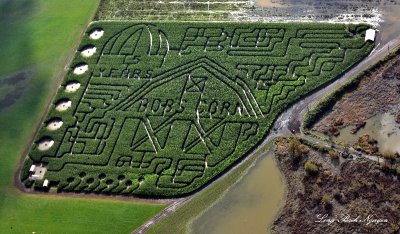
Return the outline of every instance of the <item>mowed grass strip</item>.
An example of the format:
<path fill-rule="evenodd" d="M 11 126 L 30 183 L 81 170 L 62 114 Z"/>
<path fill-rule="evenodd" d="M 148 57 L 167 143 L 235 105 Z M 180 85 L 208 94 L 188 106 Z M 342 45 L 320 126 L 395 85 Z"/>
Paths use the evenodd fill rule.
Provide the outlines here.
<path fill-rule="evenodd" d="M 1 30 L 0 43 L 0 60 L 3 65 L 0 68 L 0 81 L 11 76 L 21 70 L 28 71 L 28 77 L 23 86 L 24 90 L 23 95 L 12 105 L 0 111 L 0 233 L 31 233 L 35 231 L 39 233 L 111 233 L 126 233 L 134 229 L 150 217 L 161 210 L 165 206 L 122 201 L 113 201 L 101 199 L 87 199 L 31 195 L 20 192 L 14 186 L 14 173 L 23 151 L 32 135 L 36 123 L 47 104 L 51 93 L 66 63 L 74 45 L 79 40 L 79 35 L 95 11 L 99 0 L 76 0 L 64 1 L 42 0 L 33 1 L 29 0 L 13 0 L 0 2 L 0 26 Z M 6 92 L 13 91 L 7 87 Z"/>

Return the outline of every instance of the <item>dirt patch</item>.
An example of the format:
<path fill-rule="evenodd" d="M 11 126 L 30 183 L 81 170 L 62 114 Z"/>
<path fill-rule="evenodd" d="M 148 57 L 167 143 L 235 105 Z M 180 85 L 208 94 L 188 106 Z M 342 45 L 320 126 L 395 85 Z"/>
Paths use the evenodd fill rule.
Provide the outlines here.
<path fill-rule="evenodd" d="M 31 72 L 27 71 L 22 71 L 3 78 L 0 77 L 0 112 L 4 111 L 7 108 L 11 106 L 19 100 L 23 95 L 26 89 L 26 86 L 27 82 L 31 76 Z"/>
<path fill-rule="evenodd" d="M 295 118 L 291 118 L 289 121 L 288 125 L 288 129 L 293 133 L 300 133 L 300 129 L 301 123 L 299 119 Z"/>
<path fill-rule="evenodd" d="M 313 126 L 312 130 L 320 132 L 329 135 L 337 135 L 339 130 L 350 125 L 354 125 L 354 133 L 364 126 L 366 120 L 378 114 L 381 114 L 389 112 L 395 114 L 399 111 L 400 105 L 400 57 L 398 54 L 397 56 L 372 71 L 368 72 L 363 78 L 355 89 L 351 90 L 345 94 L 334 105 L 331 111 L 324 116 Z"/>
<path fill-rule="evenodd" d="M 274 223 L 272 229 L 273 233 L 398 233 L 399 227 L 400 213 L 397 208 L 400 201 L 400 186 L 396 175 L 383 172 L 378 165 L 371 162 L 360 160 L 348 160 L 333 158 L 327 153 L 321 153 L 310 147 L 308 153 L 303 155 L 300 160 L 293 158 L 289 149 L 290 139 L 281 139 L 276 142 L 275 156 L 286 179 L 288 191 L 286 203 L 281 213 Z"/>

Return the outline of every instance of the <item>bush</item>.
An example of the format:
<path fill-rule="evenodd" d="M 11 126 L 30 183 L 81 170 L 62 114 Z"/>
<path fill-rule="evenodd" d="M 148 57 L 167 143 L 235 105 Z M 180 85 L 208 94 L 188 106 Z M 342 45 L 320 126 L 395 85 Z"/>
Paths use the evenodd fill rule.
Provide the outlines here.
<path fill-rule="evenodd" d="M 326 210 L 327 209 L 331 209 L 332 207 L 332 197 L 329 195 L 324 195 L 321 199 L 320 204 L 324 206 Z"/>
<path fill-rule="evenodd" d="M 394 233 L 398 233 L 398 232 L 400 229 L 399 225 L 397 224 L 391 224 L 391 228 L 393 232 Z"/>
<path fill-rule="evenodd" d="M 308 174 L 313 175 L 317 174 L 319 170 L 317 165 L 314 163 L 310 161 L 308 161 L 304 164 L 304 168 Z"/>
<path fill-rule="evenodd" d="M 321 205 L 325 205 L 329 203 L 331 203 L 332 199 L 333 198 L 329 195 L 324 195 L 321 199 L 320 203 Z"/>
<path fill-rule="evenodd" d="M 332 159 L 336 160 L 339 159 L 339 153 L 337 151 L 333 150 L 329 150 L 329 152 L 328 153 L 331 158 Z"/>
<path fill-rule="evenodd" d="M 293 136 L 289 138 L 288 147 L 289 152 L 292 157 L 293 157 L 294 161 L 300 161 L 301 157 L 308 153 L 309 152 L 309 148 L 306 145 L 302 144 L 299 138 L 295 136 Z"/>

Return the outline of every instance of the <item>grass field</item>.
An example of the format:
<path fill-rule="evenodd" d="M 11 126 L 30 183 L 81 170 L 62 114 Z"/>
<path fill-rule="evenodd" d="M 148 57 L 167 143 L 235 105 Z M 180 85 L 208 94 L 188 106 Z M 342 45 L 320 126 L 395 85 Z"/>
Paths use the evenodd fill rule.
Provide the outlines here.
<path fill-rule="evenodd" d="M 313 24 L 215 23 L 151 22 L 94 22 L 87 30 L 66 77 L 38 134 L 21 173 L 21 179 L 26 185 L 41 189 L 45 179 L 50 180 L 50 186 L 65 191 L 152 196 L 176 196 L 193 192 L 209 182 L 247 155 L 268 133 L 276 117 L 292 103 L 335 78 L 369 54 L 374 45 L 370 42 L 364 42 L 364 35 L 367 25 Z M 47 170 L 43 179 L 33 180 L 28 170 L 33 163 L 39 167 L 42 163 Z M 49 130 L 55 120 L 62 120 L 63 125 L 55 130 Z M 82 86 L 78 90 L 69 91 L 68 87 L 78 83 Z M 98 40 L 91 37 L 102 32 L 104 36 Z M 87 51 L 97 50 L 91 57 L 85 57 Z"/>
<path fill-rule="evenodd" d="M 14 198 L 10 196 L 6 197 L 0 211 L 0 227 L 1 233 L 89 233 L 129 233 L 161 210 L 163 206 L 136 203 L 127 201 L 114 201 L 110 199 L 92 199 L 53 197 L 45 197 L 37 195 L 15 194 Z"/>
<path fill-rule="evenodd" d="M 11 0 L 9 1 L 0 1 L 0 60 L 3 65 L 0 68 L 0 122 L 0 232 L 5 233 L 52 233 L 109 233 L 110 228 L 115 233 L 126 233 L 133 229 L 163 208 L 163 205 L 150 205 L 104 199 L 57 198 L 47 196 L 29 195 L 21 192 L 14 187 L 14 173 L 23 151 L 32 135 L 36 123 L 46 106 L 59 77 L 63 75 L 63 69 L 74 45 L 78 41 L 80 33 L 94 13 L 99 0 L 78 0 L 64 1 L 42 0 L 33 1 L 27 0 Z M 1 109 L 1 103 L 6 103 L 5 96 L 18 98 L 6 102 L 11 104 Z M 21 72 L 25 74 L 23 79 L 18 78 Z"/>

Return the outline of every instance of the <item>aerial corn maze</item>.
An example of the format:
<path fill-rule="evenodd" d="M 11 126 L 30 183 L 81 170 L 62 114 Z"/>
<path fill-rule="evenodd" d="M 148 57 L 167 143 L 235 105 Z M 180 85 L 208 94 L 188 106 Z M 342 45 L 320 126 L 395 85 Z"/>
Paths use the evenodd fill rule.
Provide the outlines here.
<path fill-rule="evenodd" d="M 367 25 L 315 24 L 285 23 L 280 24 L 256 23 L 144 22 L 113 22 L 97 21 L 89 26 L 66 76 L 55 97 L 48 113 L 37 134 L 20 173 L 20 178 L 27 188 L 87 193 L 119 194 L 152 197 L 167 197 L 180 196 L 194 192 L 208 184 L 242 160 L 265 139 L 278 115 L 290 105 L 312 91 L 335 79 L 368 55 L 374 47 L 373 43 L 364 40 Z"/>

